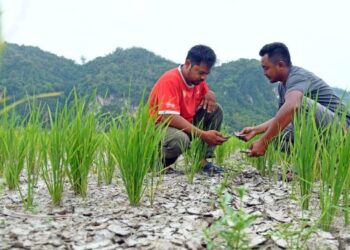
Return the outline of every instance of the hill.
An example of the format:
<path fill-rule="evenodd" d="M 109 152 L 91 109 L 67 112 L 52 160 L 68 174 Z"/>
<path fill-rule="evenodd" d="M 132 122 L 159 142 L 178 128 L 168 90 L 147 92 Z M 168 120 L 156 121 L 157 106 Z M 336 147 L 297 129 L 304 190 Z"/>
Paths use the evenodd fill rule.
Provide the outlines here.
<path fill-rule="evenodd" d="M 57 91 L 63 91 L 66 97 L 75 85 L 78 93 L 86 96 L 90 95 L 96 90 L 97 98 L 103 107 L 103 111 L 118 113 L 124 104 L 137 106 L 143 91 L 148 95 L 151 88 L 160 75 L 169 69 L 174 68 L 176 64 L 142 48 L 118 49 L 106 56 L 97 58 L 83 65 L 77 64 L 73 61 L 41 50 L 35 47 L 12 44 L 7 43 L 3 55 L 0 71 L 0 88 L 7 91 L 7 95 L 19 98 L 27 94 Z M 241 59 L 214 67 L 208 78 L 209 85 L 215 91 L 218 101 L 222 104 L 225 114 L 225 124 L 232 129 L 240 129 L 245 126 L 260 123 L 274 114 L 277 104 L 276 95 L 272 86 L 263 75 L 260 67 L 260 63 L 256 60 Z"/>

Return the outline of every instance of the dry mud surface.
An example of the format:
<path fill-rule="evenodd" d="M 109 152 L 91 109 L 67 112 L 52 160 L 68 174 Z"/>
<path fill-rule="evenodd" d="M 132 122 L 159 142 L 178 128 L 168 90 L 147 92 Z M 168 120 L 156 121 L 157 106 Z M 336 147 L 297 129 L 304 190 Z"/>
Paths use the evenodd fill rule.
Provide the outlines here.
<path fill-rule="evenodd" d="M 36 205 L 32 211 L 25 211 L 21 206 L 21 201 L 17 191 L 10 191 L 4 190 L 0 202 L 0 249 L 159 249 L 207 249 L 202 230 L 210 225 L 223 214 L 218 206 L 217 191 L 223 177 L 200 174 L 196 176 L 193 184 L 189 184 L 186 177 L 183 173 L 173 173 L 165 175 L 156 193 L 153 206 L 149 205 L 149 201 L 146 196 L 139 207 L 131 207 L 120 179 L 109 185 L 98 185 L 92 176 L 89 181 L 88 194 L 85 199 L 75 195 L 67 185 L 61 207 L 52 207 L 45 185 L 39 182 L 35 192 L 35 201 Z M 317 229 L 308 238 L 306 242 L 301 241 L 301 233 L 289 237 L 287 233 L 300 231 L 301 224 L 311 226 L 317 214 L 312 207 L 308 213 L 302 213 L 297 202 L 292 197 L 291 188 L 286 183 L 263 177 L 252 167 L 246 166 L 242 172 L 233 176 L 229 182 L 226 190 L 233 195 L 232 207 L 238 207 L 240 201 L 235 191 L 235 187 L 245 186 L 248 190 L 243 199 L 244 211 L 260 216 L 249 228 L 247 232 L 250 240 L 250 248 L 259 249 L 350 249 L 350 230 L 341 224 L 330 233 Z M 284 230 L 282 225 L 288 225 Z"/>

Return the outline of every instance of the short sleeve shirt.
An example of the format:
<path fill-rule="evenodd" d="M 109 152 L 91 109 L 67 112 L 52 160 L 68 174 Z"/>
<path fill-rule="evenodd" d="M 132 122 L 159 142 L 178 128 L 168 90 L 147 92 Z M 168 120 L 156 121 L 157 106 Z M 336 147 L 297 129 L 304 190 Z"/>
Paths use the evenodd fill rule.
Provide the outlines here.
<path fill-rule="evenodd" d="M 180 115 L 188 121 L 192 123 L 193 118 L 200 105 L 201 102 L 204 96 L 209 90 L 207 83 L 204 81 L 196 85 L 188 85 L 185 80 L 181 72 L 181 64 L 179 67 L 170 70 L 162 75 L 153 87 L 149 97 L 150 106 L 151 114 L 157 113 L 158 117 L 161 115 L 173 114 L 174 115 Z"/>
<path fill-rule="evenodd" d="M 296 90 L 302 92 L 306 96 L 316 101 L 322 105 L 335 112 L 340 104 L 340 110 L 346 109 L 338 96 L 335 93 L 332 88 L 321 79 L 314 74 L 300 67 L 292 66 L 287 80 L 285 85 L 281 83 L 278 85 L 279 101 L 279 108 L 283 105 L 285 101 L 285 94 L 291 91 L 295 91 Z M 348 124 L 350 121 L 350 114 L 348 110 L 347 116 Z"/>

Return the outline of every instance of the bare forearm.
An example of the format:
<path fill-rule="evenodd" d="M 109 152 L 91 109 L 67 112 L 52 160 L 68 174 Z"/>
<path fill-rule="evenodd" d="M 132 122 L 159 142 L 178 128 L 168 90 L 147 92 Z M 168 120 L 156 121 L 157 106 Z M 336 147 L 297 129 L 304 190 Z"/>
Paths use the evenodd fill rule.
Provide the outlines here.
<path fill-rule="evenodd" d="M 275 116 L 271 121 L 268 127 L 268 128 L 261 139 L 261 140 L 267 144 L 268 143 L 284 129 L 293 119 L 294 114 L 296 110 L 300 107 L 302 101 L 303 93 L 299 91 L 290 91 L 285 97 L 285 102 L 282 106 L 278 111 Z"/>
<path fill-rule="evenodd" d="M 263 141 L 267 144 L 285 128 L 292 120 L 294 113 L 294 108 L 289 106 L 285 106 L 278 111 L 274 118 L 270 119 L 269 125 L 261 139 Z"/>
<path fill-rule="evenodd" d="M 254 127 L 254 128 L 258 135 L 259 134 L 264 133 L 266 130 L 267 132 L 267 130 L 274 121 L 274 118 L 271 118 L 271 119 L 265 122 Z"/>

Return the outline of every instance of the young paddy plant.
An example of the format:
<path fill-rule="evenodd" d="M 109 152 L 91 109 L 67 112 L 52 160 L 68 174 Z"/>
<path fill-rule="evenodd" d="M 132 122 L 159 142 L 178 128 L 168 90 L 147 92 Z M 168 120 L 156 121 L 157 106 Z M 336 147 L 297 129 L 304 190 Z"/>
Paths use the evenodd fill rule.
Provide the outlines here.
<path fill-rule="evenodd" d="M 149 104 L 144 104 L 142 97 L 136 112 L 124 111 L 122 116 L 117 119 L 111 127 L 107 135 L 112 154 L 118 164 L 120 174 L 128 196 L 131 205 L 135 206 L 140 204 L 139 203 L 147 187 L 150 192 L 154 191 L 153 186 L 148 186 L 156 183 L 152 180 L 147 180 L 154 177 L 153 171 L 159 171 L 159 166 L 161 163 L 161 156 L 162 142 L 165 135 L 166 124 L 156 124 L 156 117 L 149 117 Z M 154 198 L 154 195 L 149 196 Z"/>
<path fill-rule="evenodd" d="M 316 106 L 310 107 L 308 111 L 305 104 L 304 108 L 297 113 L 294 118 L 294 144 L 292 144 L 291 155 L 291 160 L 294 167 L 293 171 L 296 172 L 298 178 L 302 203 L 302 209 L 308 210 L 309 206 L 309 203 L 314 182 L 315 182 L 315 177 L 320 159 L 320 133 L 316 125 L 315 118 L 315 112 Z"/>
<path fill-rule="evenodd" d="M 22 172 L 24 166 L 26 154 L 27 146 L 28 144 L 27 139 L 24 135 L 24 131 L 23 126 L 17 124 L 21 124 L 18 120 L 18 118 L 15 112 L 11 112 L 10 115 L 6 113 L 1 117 L 2 128 L 4 129 L 3 135 L 0 139 L 2 154 L 3 161 L 1 162 L 3 170 L 3 174 L 6 182 L 7 187 L 11 190 L 15 189 L 19 187 L 20 176 Z"/>
<path fill-rule="evenodd" d="M 57 106 L 56 109 L 54 119 L 50 109 L 48 109 L 49 120 L 50 122 L 49 129 L 47 129 L 41 138 L 42 148 L 41 153 L 42 153 L 41 176 L 44 181 L 49 193 L 51 197 L 52 203 L 57 206 L 61 202 L 64 189 L 65 173 L 65 166 L 67 165 L 67 161 L 65 153 L 67 138 L 64 122 L 68 119 L 64 116 L 68 113 L 63 112 L 59 112 Z M 63 110 L 67 110 L 65 105 Z"/>
<path fill-rule="evenodd" d="M 335 119 L 332 126 L 328 127 L 324 137 L 321 158 L 321 173 L 320 202 L 322 211 L 320 221 L 321 225 L 325 230 L 329 230 L 333 220 L 337 213 L 337 212 L 342 210 L 341 201 L 341 197 L 343 194 L 343 210 L 345 217 L 345 223 L 348 215 L 348 199 L 348 184 L 350 176 L 350 136 L 348 131 L 342 128 L 345 123 L 343 118 L 341 124 Z"/>
<path fill-rule="evenodd" d="M 199 172 L 202 167 L 202 160 L 206 158 L 205 157 L 207 149 L 207 144 L 203 142 L 200 138 L 192 134 L 191 136 L 192 138 L 190 146 L 186 149 L 184 147 L 183 151 L 183 155 L 185 164 L 184 171 L 187 178 L 188 182 L 192 184 L 193 182 L 194 176 Z"/>
<path fill-rule="evenodd" d="M 94 110 L 89 110 L 87 103 L 86 98 L 79 99 L 75 90 L 73 91 L 74 99 L 71 107 L 67 112 L 68 116 L 65 116 L 64 128 L 67 135 L 66 146 L 66 158 L 67 156 L 66 172 L 70 182 L 75 192 L 83 197 L 86 197 L 87 191 L 87 185 L 89 172 L 95 157 L 96 150 L 99 144 L 99 140 L 97 128 L 97 125 L 99 118 L 95 116 Z"/>
<path fill-rule="evenodd" d="M 217 145 L 215 149 L 215 162 L 220 166 L 224 164 L 225 159 L 229 157 L 232 152 L 237 148 L 237 142 L 239 141 L 237 138 L 229 136 L 227 141 L 220 145 Z M 227 134 L 225 131 L 225 129 L 224 128 L 222 134 Z"/>
<path fill-rule="evenodd" d="M 19 191 L 26 208 L 27 210 L 33 206 L 34 198 L 34 188 L 37 183 L 39 175 L 40 158 L 42 154 L 40 153 L 41 147 L 40 148 L 41 142 L 40 144 L 41 131 L 43 126 L 40 120 L 42 113 L 42 107 L 36 104 L 35 99 L 30 105 L 30 112 L 28 120 L 23 131 L 25 139 L 24 141 L 27 142 L 25 161 L 26 176 L 27 188 L 25 197 L 20 188 L 19 187 Z"/>
<path fill-rule="evenodd" d="M 101 143 L 98 151 L 97 162 L 97 167 L 96 165 L 98 178 L 98 183 L 101 184 L 102 180 L 108 185 L 112 183 L 112 181 L 115 171 L 116 165 L 116 161 L 112 154 L 112 149 L 109 144 L 107 140 L 105 138 L 101 138 Z"/>

